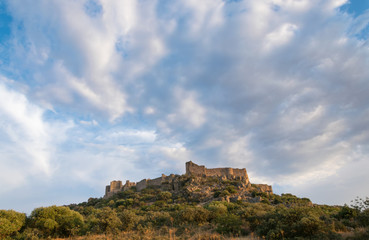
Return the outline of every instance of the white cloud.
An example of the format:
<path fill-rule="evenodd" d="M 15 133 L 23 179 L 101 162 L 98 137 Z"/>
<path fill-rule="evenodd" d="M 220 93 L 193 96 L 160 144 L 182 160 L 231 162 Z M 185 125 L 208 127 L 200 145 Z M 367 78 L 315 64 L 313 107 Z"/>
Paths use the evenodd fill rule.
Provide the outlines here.
<path fill-rule="evenodd" d="M 123 130 L 117 130 L 112 132 L 108 132 L 101 136 L 97 136 L 96 139 L 97 140 L 101 142 L 112 142 L 112 141 L 119 144 L 125 144 L 146 143 L 153 143 L 156 139 L 156 135 L 155 131 L 145 130 L 125 129 Z"/>
<path fill-rule="evenodd" d="M 213 1 L 215 0 L 206 0 L 201 2 L 194 0 L 185 0 L 180 2 L 178 8 L 186 12 L 190 15 L 188 18 L 189 24 L 188 22 L 190 35 L 197 37 L 203 31 L 210 31 L 214 28 L 220 27 L 224 23 L 223 10 L 224 2 L 219 0 Z"/>
<path fill-rule="evenodd" d="M 14 1 L 9 4 L 18 21 L 22 22 L 26 31 L 18 34 L 25 34 L 26 43 L 16 38 L 18 46 L 18 58 L 29 57 L 28 67 L 32 68 L 32 71 L 41 71 L 37 76 L 37 81 L 43 86 L 35 94 L 44 99 L 48 98 L 52 103 L 70 104 L 72 108 L 87 109 L 94 108 L 107 114 L 113 121 L 125 114 L 133 111 L 132 107 L 127 103 L 127 95 L 124 90 L 124 86 L 138 76 L 150 70 L 167 52 L 162 36 L 159 32 L 160 26 L 155 27 L 157 22 L 154 3 L 140 3 L 136 1 L 105 1 L 101 2 L 102 16 L 92 17 L 85 13 L 84 1 L 62 2 L 51 3 L 40 1 L 36 3 Z M 46 76 L 44 76 L 44 65 L 50 65 Z M 26 44 L 31 46 L 33 54 L 29 54 Z M 36 58 L 41 60 L 35 64 L 31 62 Z M 51 31 L 54 39 L 49 39 Z M 37 14 L 41 8 L 43 14 Z M 80 96 L 84 101 L 79 101 Z"/>
<path fill-rule="evenodd" d="M 272 2 L 272 3 L 280 6 L 289 10 L 300 12 L 305 11 L 312 7 L 312 3 L 315 1 L 307 0 L 297 0 L 299 1 L 293 0 L 275 0 L 270 2 Z"/>
<path fill-rule="evenodd" d="M 221 155 L 227 163 L 229 165 L 241 168 L 245 167 L 251 162 L 256 160 L 254 156 L 253 152 L 250 146 L 251 137 L 250 135 L 246 135 L 246 136 L 241 137 L 232 141 L 225 143 L 222 147 Z"/>
<path fill-rule="evenodd" d="M 175 109 L 174 113 L 170 113 L 167 117 L 168 122 L 174 125 L 183 124 L 189 128 L 199 128 L 205 123 L 206 119 L 206 111 L 204 107 L 196 100 L 196 92 L 185 91 L 182 89 L 178 88 L 174 90 L 173 94 L 178 104 Z"/>
<path fill-rule="evenodd" d="M 282 24 L 282 25 L 272 32 L 266 35 L 264 46 L 264 51 L 268 52 L 273 50 L 273 49 L 284 45 L 288 43 L 293 38 L 295 31 L 299 29 L 298 28 L 295 24 L 287 23 Z"/>
<path fill-rule="evenodd" d="M 1 105 L 0 105 L 2 121 L 2 130 L 6 133 L 10 140 L 16 143 L 30 156 L 33 161 L 33 165 L 38 169 L 47 174 L 50 174 L 51 169 L 49 164 L 48 135 L 48 126 L 43 122 L 42 117 L 43 111 L 38 107 L 29 103 L 25 96 L 16 92 L 7 89 L 4 85 L 0 85 L 0 92 L 1 100 L 0 98 Z"/>
<path fill-rule="evenodd" d="M 86 1 L 8 1 L 14 22 L 8 69 L 16 78 L 18 92 L 0 84 L 1 95 L 0 112 L 3 116 L 1 130 L 6 137 L 0 139 L 10 161 L 1 161 L 7 172 L 16 175 L 15 167 L 26 163 L 43 172 L 54 173 L 54 179 L 67 179 L 72 187 L 72 180 L 84 186 L 102 186 L 113 178 L 127 178 L 135 180 L 171 170 L 181 171 L 184 161 L 193 160 L 212 167 L 230 165 L 237 167 L 246 167 L 252 179 L 312 190 L 316 200 L 322 183 L 334 183 L 340 173 L 350 174 L 355 183 L 368 181 L 364 174 L 354 177 L 354 170 L 366 165 L 361 161 L 368 152 L 368 84 L 369 71 L 366 65 L 369 53 L 364 41 L 352 36 L 367 26 L 367 14 L 354 20 L 352 16 L 340 12 L 337 8 L 346 2 L 342 0 L 326 0 L 194 1 L 100 1 L 98 13 L 86 8 Z M 74 119 L 78 126 L 68 133 L 65 118 Z M 68 140 L 63 144 L 54 144 L 54 136 L 62 134 Z M 46 109 L 52 110 L 55 118 L 63 118 L 59 122 L 46 118 Z M 59 159 L 54 172 L 53 158 Z M 20 177 L 20 182 L 27 179 Z"/>
<path fill-rule="evenodd" d="M 97 121 L 95 120 L 90 121 L 80 120 L 79 122 L 84 125 L 93 126 L 98 126 L 99 125 Z"/>
<path fill-rule="evenodd" d="M 57 143 L 63 140 L 65 131 L 73 125 L 70 123 L 47 122 L 44 118 L 45 110 L 30 102 L 25 95 L 14 90 L 5 85 L 3 80 L 0 84 L 0 132 L 2 132 L 1 140 L 3 143 L 0 150 L 3 156 L 0 162 L 1 170 L 2 182 L 9 185 L 19 186 L 25 182 L 28 176 L 32 175 L 41 174 L 46 177 L 51 177 L 51 174 L 55 171 L 55 167 L 53 157 Z"/>

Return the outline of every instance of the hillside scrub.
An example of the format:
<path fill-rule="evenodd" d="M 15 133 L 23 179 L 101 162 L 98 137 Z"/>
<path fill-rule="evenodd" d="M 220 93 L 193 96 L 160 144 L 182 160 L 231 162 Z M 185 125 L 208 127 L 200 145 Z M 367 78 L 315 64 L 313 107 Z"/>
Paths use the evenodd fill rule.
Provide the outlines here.
<path fill-rule="evenodd" d="M 369 233 L 369 212 L 366 200 L 357 200 L 357 205 L 347 206 L 332 206 L 312 204 L 308 198 L 299 198 L 291 194 L 277 195 L 254 191 L 253 195 L 260 198 L 260 202 L 255 203 L 238 200 L 232 202 L 227 199 L 213 199 L 209 201 L 202 201 L 198 199 L 209 199 L 202 196 L 201 190 L 193 193 L 188 191 L 176 192 L 163 191 L 156 188 L 147 188 L 140 192 L 133 189 L 118 193 L 109 198 L 91 198 L 86 202 L 64 206 L 56 206 L 37 208 L 27 218 L 24 214 L 13 211 L 0 210 L 0 239 L 35 239 L 58 238 L 87 239 L 108 239 L 104 236 L 114 236 L 114 239 L 175 239 L 225 239 L 231 237 L 257 237 L 264 239 L 368 239 Z M 230 193 L 239 191 L 234 182 L 217 183 L 214 192 L 226 190 Z M 208 183 L 213 184 L 215 179 Z"/>

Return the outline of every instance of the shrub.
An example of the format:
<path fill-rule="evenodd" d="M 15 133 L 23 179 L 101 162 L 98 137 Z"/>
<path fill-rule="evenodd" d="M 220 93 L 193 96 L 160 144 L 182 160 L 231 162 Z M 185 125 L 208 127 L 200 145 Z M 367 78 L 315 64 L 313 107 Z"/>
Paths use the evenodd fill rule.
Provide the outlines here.
<path fill-rule="evenodd" d="M 226 214 L 227 214 L 228 210 L 227 209 L 227 205 L 226 207 L 225 202 L 214 201 L 210 203 L 206 205 L 205 204 L 205 209 L 207 209 L 209 211 L 210 219 L 216 219 L 220 216 Z"/>
<path fill-rule="evenodd" d="M 237 193 L 237 191 L 235 187 L 236 186 L 230 185 L 226 187 L 226 190 L 231 194 Z"/>
<path fill-rule="evenodd" d="M 19 213 L 15 211 L 11 210 L 0 210 L 0 239 L 4 238 L 13 234 L 19 231 L 25 224 L 26 217 L 25 214 Z"/>
<path fill-rule="evenodd" d="M 213 193 L 214 198 L 218 198 L 221 194 L 222 192 L 219 190 L 214 191 L 214 195 Z"/>
<path fill-rule="evenodd" d="M 178 225 L 188 224 L 191 225 L 201 225 L 209 221 L 210 216 L 210 212 L 206 209 L 202 207 L 198 206 L 199 207 L 187 206 L 182 206 L 176 211 L 172 212 L 172 214 L 171 214 L 175 220 L 175 224 Z"/>
<path fill-rule="evenodd" d="M 67 207 L 62 207 L 52 206 L 50 207 L 45 207 L 37 208 L 31 213 L 30 218 L 30 223 L 32 227 L 39 229 L 44 236 L 59 236 L 66 237 L 76 235 L 80 231 L 83 226 L 83 218 L 81 214 L 72 210 Z"/>
<path fill-rule="evenodd" d="M 103 209 L 98 209 L 92 214 L 88 216 L 87 223 L 88 227 L 86 228 L 90 231 L 96 233 L 114 233 L 118 232 L 122 225 L 122 223 L 118 217 L 116 212 L 112 210 L 112 209 L 108 207 L 104 207 Z"/>
<path fill-rule="evenodd" d="M 127 231 L 128 230 L 132 230 L 137 224 L 139 220 L 139 217 L 133 211 L 119 208 L 118 216 L 121 221 L 122 225 L 122 229 Z"/>
<path fill-rule="evenodd" d="M 217 229 L 216 227 L 217 232 L 224 234 L 241 235 L 241 230 L 242 222 L 240 217 L 236 215 L 232 214 L 225 214 L 227 215 L 222 215 L 218 217 L 216 221 L 217 223 Z"/>
<path fill-rule="evenodd" d="M 352 208 L 348 207 L 350 206 L 344 205 L 338 213 L 337 217 L 339 218 L 337 219 L 349 219 L 347 220 L 353 219 L 358 216 L 359 210 L 354 208 Z"/>
<path fill-rule="evenodd" d="M 160 192 L 157 198 L 159 199 L 157 200 L 166 200 L 164 201 L 171 199 L 172 197 L 172 193 L 171 193 L 167 191 L 162 191 L 164 192 Z"/>
<path fill-rule="evenodd" d="M 223 190 L 220 195 L 220 197 L 223 197 L 231 195 L 231 193 L 227 190 Z"/>
<path fill-rule="evenodd" d="M 322 220 L 319 219 L 319 213 L 314 208 L 302 207 L 294 207 L 292 208 L 276 208 L 275 212 L 270 212 L 265 215 L 261 218 L 261 222 L 256 226 L 256 231 L 259 236 L 269 239 L 323 239 L 331 232 L 332 228 L 329 224 L 325 224 Z"/>
<path fill-rule="evenodd" d="M 151 211 L 146 214 L 146 222 L 152 223 L 147 225 L 149 226 L 152 225 L 158 227 L 167 226 L 171 226 L 173 221 L 173 219 L 168 212 L 157 212 Z"/>

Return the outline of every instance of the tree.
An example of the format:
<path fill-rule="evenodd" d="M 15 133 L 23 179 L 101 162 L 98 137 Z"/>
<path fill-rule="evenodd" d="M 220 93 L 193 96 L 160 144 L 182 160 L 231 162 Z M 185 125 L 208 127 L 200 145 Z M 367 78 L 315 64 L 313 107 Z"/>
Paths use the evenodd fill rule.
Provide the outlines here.
<path fill-rule="evenodd" d="M 15 233 L 19 231 L 25 224 L 26 217 L 25 214 L 19 213 L 15 211 L 11 210 L 0 210 L 0 239 L 10 236 Z"/>
<path fill-rule="evenodd" d="M 369 209 L 369 197 L 367 197 L 364 199 L 358 197 L 354 200 L 350 202 L 354 203 L 350 205 L 352 206 L 350 207 L 357 209 L 359 211 L 363 211 Z"/>
<path fill-rule="evenodd" d="M 84 224 L 82 215 L 72 210 L 67 207 L 62 207 L 52 206 L 50 207 L 46 207 L 36 208 L 31 214 L 30 219 L 30 223 L 31 227 L 37 228 L 42 232 L 44 236 L 54 236 L 67 237 L 75 235 L 79 233 Z"/>
<path fill-rule="evenodd" d="M 132 210 L 123 209 L 121 206 L 119 209 L 118 207 L 119 213 L 118 211 L 118 216 L 122 223 L 122 229 L 127 231 L 128 230 L 132 230 L 138 222 L 139 218 Z"/>

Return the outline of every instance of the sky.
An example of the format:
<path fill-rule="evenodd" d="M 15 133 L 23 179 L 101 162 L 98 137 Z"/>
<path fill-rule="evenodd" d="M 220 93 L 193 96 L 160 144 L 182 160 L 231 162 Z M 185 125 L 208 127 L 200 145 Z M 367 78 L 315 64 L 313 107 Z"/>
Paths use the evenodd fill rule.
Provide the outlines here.
<path fill-rule="evenodd" d="M 0 5 L 0 209 L 11 209 L 29 213 L 36 207 L 84 202 L 91 197 L 103 197 L 105 188 L 111 180 L 136 181 L 172 173 L 181 174 L 185 173 L 185 162 L 190 161 L 210 167 L 246 168 L 251 182 L 271 184 L 275 193 L 292 193 L 300 197 L 307 197 L 317 204 L 346 204 L 357 197 L 369 196 L 369 96 L 369 1 L 357 0 L 172 0 L 65 0 L 1 0 Z"/>

